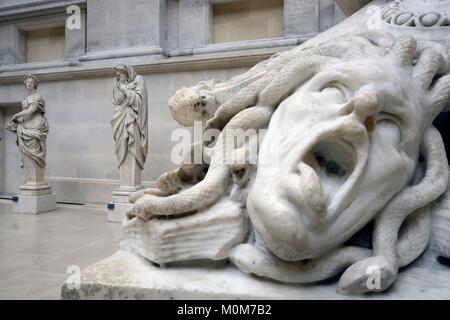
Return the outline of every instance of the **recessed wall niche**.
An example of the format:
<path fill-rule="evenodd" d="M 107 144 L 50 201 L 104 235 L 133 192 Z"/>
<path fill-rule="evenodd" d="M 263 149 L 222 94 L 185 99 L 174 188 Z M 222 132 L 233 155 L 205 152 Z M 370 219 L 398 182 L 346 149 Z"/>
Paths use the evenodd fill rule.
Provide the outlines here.
<path fill-rule="evenodd" d="M 212 43 L 220 43 L 270 38 L 274 38 L 283 36 L 283 0 L 241 0 L 212 4 Z"/>
<path fill-rule="evenodd" d="M 33 62 L 39 62 L 53 60 L 63 59 L 65 55 L 65 26 L 55 27 L 29 31 L 23 31 L 26 43 L 26 62 L 30 63 Z"/>

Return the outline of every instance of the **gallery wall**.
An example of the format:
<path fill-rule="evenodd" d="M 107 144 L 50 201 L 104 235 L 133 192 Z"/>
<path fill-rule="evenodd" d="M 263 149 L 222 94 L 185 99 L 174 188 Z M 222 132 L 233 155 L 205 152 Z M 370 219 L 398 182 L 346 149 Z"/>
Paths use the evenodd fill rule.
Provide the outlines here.
<path fill-rule="evenodd" d="M 112 114 L 112 97 L 113 73 L 111 69 L 111 77 L 98 79 L 82 79 L 78 80 L 42 82 L 38 89 L 46 103 L 46 112 L 50 127 L 47 143 L 47 160 L 46 179 L 53 187 L 59 201 L 89 203 L 102 203 L 110 201 L 111 193 L 118 185 L 119 175 L 110 122 Z M 235 69 L 153 74 L 144 76 L 147 82 L 148 100 L 149 151 L 143 174 L 143 182 L 147 185 L 161 174 L 176 167 L 171 158 L 172 147 L 179 141 L 171 141 L 171 135 L 174 129 L 181 128 L 170 116 L 168 108 L 168 100 L 180 87 L 193 85 L 202 80 L 214 79 L 225 80 L 246 70 L 239 68 Z M 4 141 L 0 141 L 0 149 L 4 143 L 4 165 L 0 174 L 4 173 L 4 177 L 1 181 L 5 181 L 2 194 L 15 194 L 20 184 L 19 152 L 15 142 L 15 135 L 3 129 Z M 9 103 L 20 102 L 26 95 L 26 88 L 19 84 L 11 88 L 0 86 L 0 96 L 7 96 L 6 90 L 12 92 Z M 8 120 L 20 108 L 0 107 L 4 118 Z"/>

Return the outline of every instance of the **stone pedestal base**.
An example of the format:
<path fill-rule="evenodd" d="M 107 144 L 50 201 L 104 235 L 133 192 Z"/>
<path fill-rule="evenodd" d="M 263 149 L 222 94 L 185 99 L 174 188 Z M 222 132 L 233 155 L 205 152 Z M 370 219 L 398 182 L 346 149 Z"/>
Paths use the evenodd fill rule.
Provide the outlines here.
<path fill-rule="evenodd" d="M 112 200 L 111 202 L 114 203 L 128 203 L 128 199 L 131 193 L 129 193 L 125 195 L 116 195 L 116 193 L 113 193 Z"/>
<path fill-rule="evenodd" d="M 129 196 L 133 193 L 144 189 L 145 188 L 141 186 L 135 187 L 131 187 L 121 186 L 112 193 L 112 201 L 115 202 L 120 202 L 127 203 L 128 201 Z"/>
<path fill-rule="evenodd" d="M 42 183 L 30 183 L 22 185 L 19 187 L 19 191 L 21 195 L 28 196 L 43 196 L 52 194 L 51 186 L 44 182 Z"/>
<path fill-rule="evenodd" d="M 130 203 L 112 202 L 108 204 L 108 221 L 110 222 L 114 222 L 121 223 L 125 216 L 127 211 L 131 209 L 134 205 Z"/>
<path fill-rule="evenodd" d="M 46 195 L 37 196 L 23 195 L 18 195 L 18 201 L 13 203 L 13 213 L 38 214 L 43 213 L 51 211 L 56 210 L 57 207 L 56 202 L 56 194 L 48 194 Z"/>
<path fill-rule="evenodd" d="M 450 267 L 437 263 L 435 254 L 427 253 L 409 267 L 401 271 L 395 284 L 386 292 L 379 294 L 346 296 L 338 294 L 336 290 L 337 283 L 329 281 L 315 285 L 296 285 L 279 283 L 244 274 L 236 268 L 223 262 L 206 265 L 200 262 L 189 264 L 170 265 L 165 268 L 157 267 L 133 254 L 123 251 L 119 251 L 112 256 L 85 269 L 81 276 L 81 284 L 65 283 L 62 288 L 61 299 L 195 299 L 209 299 L 213 300 L 224 299 L 311 299 L 315 300 L 322 299 L 448 299 L 450 292 Z"/>
<path fill-rule="evenodd" d="M 141 183 L 142 182 L 141 173 L 142 169 L 136 159 L 131 153 L 127 153 L 125 158 L 120 167 L 120 187 L 113 192 L 112 197 L 112 201 L 108 205 L 108 222 L 121 222 L 125 216 L 126 212 L 134 206 L 128 202 L 129 196 L 133 193 L 144 189 Z"/>
<path fill-rule="evenodd" d="M 143 189 L 141 182 L 141 169 L 136 159 L 129 152 L 125 157 L 124 161 L 120 167 L 120 187 L 113 192 L 113 197 L 126 197 L 126 201 L 117 201 L 119 202 L 128 202 L 127 199 L 130 194 Z M 116 200 L 112 199 L 115 203 Z"/>

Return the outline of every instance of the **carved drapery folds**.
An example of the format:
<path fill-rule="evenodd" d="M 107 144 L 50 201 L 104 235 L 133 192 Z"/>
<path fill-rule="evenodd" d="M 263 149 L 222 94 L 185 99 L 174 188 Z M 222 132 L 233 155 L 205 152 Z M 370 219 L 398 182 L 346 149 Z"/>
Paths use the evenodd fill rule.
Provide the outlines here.
<path fill-rule="evenodd" d="M 113 97 L 113 117 L 111 121 L 115 143 L 115 148 L 118 161 L 118 166 L 121 167 L 128 152 L 136 159 L 142 170 L 146 160 L 148 149 L 148 129 L 147 124 L 148 120 L 147 111 L 147 91 L 143 77 L 136 74 L 131 66 L 122 64 L 115 67 L 116 74 L 121 74 L 122 77 L 117 76 L 114 80 Z"/>

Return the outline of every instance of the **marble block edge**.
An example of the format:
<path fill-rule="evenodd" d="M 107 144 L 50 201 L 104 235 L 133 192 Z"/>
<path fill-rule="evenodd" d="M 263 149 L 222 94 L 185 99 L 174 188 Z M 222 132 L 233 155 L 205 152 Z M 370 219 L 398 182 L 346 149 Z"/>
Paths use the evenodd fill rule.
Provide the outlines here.
<path fill-rule="evenodd" d="M 82 272 L 81 281 L 78 287 L 72 287 L 73 283 L 66 281 L 61 290 L 61 299 L 102 300 L 142 299 L 147 300 L 257 300 L 332 300 L 393 299 L 397 300 L 412 299 L 448 299 L 450 295 L 450 280 L 448 276 L 449 268 L 436 263 L 436 257 L 430 253 L 422 257 L 419 262 L 401 272 L 398 282 L 388 291 L 381 294 L 359 295 L 342 295 L 336 292 L 336 283 L 332 281 L 311 285 L 291 285 L 263 279 L 245 274 L 225 261 L 204 265 L 201 260 L 193 266 L 188 264 L 173 265 L 165 268 L 160 268 L 130 252 L 119 250 L 113 255 L 88 267 Z"/>
<path fill-rule="evenodd" d="M 56 198 L 56 194 L 52 193 L 45 195 L 38 196 L 22 195 L 18 195 L 18 201 L 13 203 L 13 213 L 30 214 L 39 214 L 48 212 L 53 211 L 57 209 Z"/>

